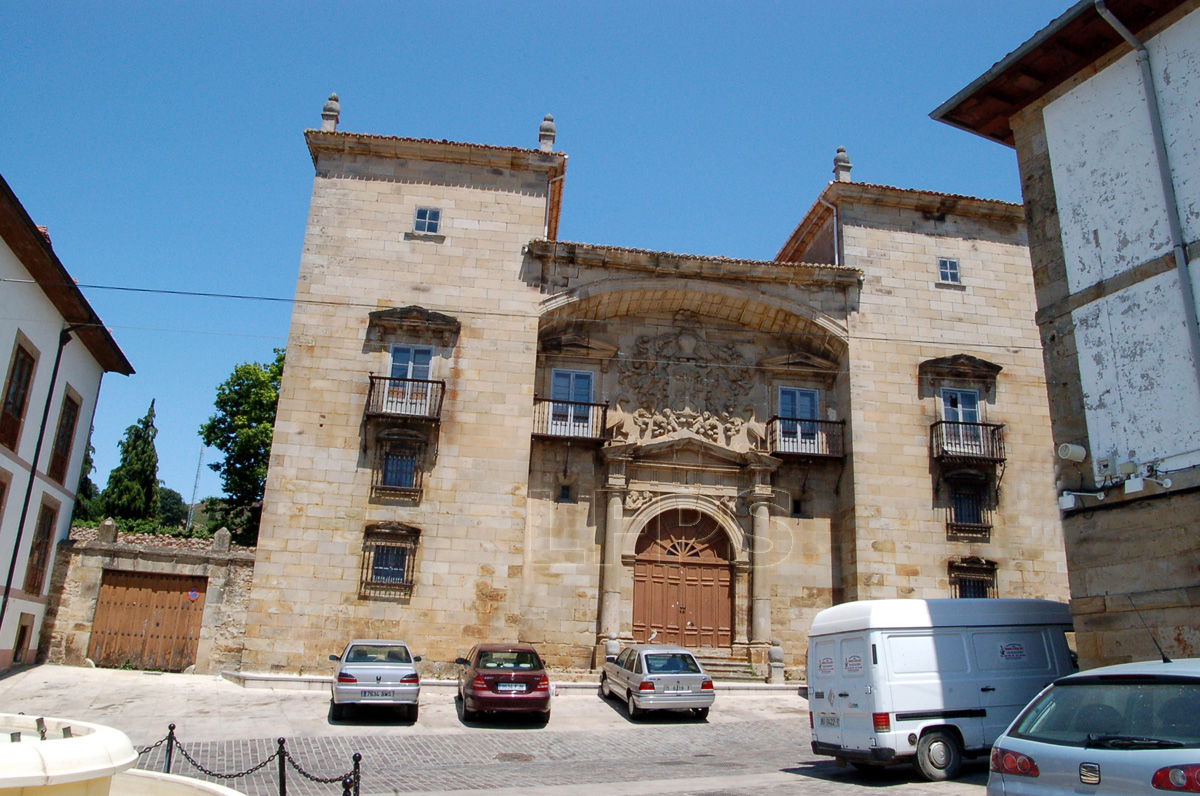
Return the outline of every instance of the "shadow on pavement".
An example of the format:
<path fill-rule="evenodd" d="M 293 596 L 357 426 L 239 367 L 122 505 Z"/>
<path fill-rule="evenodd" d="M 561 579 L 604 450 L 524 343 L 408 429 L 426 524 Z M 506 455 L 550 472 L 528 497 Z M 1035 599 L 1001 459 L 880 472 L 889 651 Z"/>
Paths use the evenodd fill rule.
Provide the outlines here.
<path fill-rule="evenodd" d="M 412 726 L 415 722 L 408 718 L 406 708 L 381 705 L 351 705 L 345 718 L 334 719 L 331 711 L 328 716 L 328 723 L 335 726 Z"/>
<path fill-rule="evenodd" d="M 864 772 L 852 767 L 840 765 L 832 761 L 802 762 L 793 767 L 780 770 L 783 772 L 814 779 L 840 783 L 852 784 L 862 787 L 872 787 L 885 788 L 907 783 L 926 783 L 925 779 L 919 775 L 912 766 L 904 765 L 877 768 Z M 962 774 L 954 781 L 965 784 L 986 785 L 988 774 L 988 764 L 986 759 L 964 760 Z"/>
<path fill-rule="evenodd" d="M 679 709 L 675 710 L 663 709 L 644 711 L 639 718 L 633 719 L 628 714 L 628 710 L 624 702 L 612 697 L 606 698 L 597 690 L 597 696 L 599 700 L 615 713 L 619 715 L 629 723 L 636 726 L 648 726 L 678 724 L 708 724 L 707 719 L 699 719 L 688 709 Z"/>

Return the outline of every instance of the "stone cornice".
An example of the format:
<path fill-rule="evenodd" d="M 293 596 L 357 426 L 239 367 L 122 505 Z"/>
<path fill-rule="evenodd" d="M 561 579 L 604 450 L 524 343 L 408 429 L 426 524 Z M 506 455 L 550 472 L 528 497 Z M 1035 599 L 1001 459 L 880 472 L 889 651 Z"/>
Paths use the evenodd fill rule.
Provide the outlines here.
<path fill-rule="evenodd" d="M 529 255 L 548 264 L 559 264 L 606 269 L 619 269 L 664 275 L 713 279 L 729 279 L 737 281 L 782 281 L 794 284 L 826 284 L 842 286 L 856 286 L 862 274 L 858 269 L 835 265 L 738 259 L 716 256 L 707 256 L 541 239 L 529 241 L 526 250 Z"/>

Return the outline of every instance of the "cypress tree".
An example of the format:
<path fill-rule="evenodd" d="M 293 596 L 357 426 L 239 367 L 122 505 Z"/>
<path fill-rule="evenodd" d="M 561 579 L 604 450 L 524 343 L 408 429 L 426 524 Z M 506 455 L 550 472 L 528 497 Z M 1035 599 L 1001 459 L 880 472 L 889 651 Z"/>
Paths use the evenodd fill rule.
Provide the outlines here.
<path fill-rule="evenodd" d="M 154 443 L 156 435 L 154 401 L 152 400 L 146 415 L 133 425 L 127 428 L 123 440 L 118 443 L 120 454 L 119 464 L 110 472 L 106 488 L 101 496 L 101 504 L 105 515 L 120 519 L 136 519 L 157 520 L 159 512 L 158 501 L 157 454 Z"/>

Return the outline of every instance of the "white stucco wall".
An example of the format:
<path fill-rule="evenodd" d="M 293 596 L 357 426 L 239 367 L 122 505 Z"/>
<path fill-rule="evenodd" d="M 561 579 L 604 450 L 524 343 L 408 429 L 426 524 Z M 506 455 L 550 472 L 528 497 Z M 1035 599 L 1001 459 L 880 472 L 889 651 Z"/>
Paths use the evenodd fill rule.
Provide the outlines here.
<path fill-rule="evenodd" d="M 0 511 L 0 590 L 7 575 L 29 477 L 29 471 L 44 410 L 63 318 L 37 285 L 24 282 L 31 276 L 9 247 L 0 240 L 0 275 L 6 279 L 0 292 L 0 390 L 6 380 L 17 338 L 32 345 L 36 358 L 34 376 L 16 452 L 0 445 L 0 475 L 7 483 L 6 497 Z M 80 340 L 74 339 L 65 347 L 50 404 L 47 429 L 39 460 L 39 477 L 35 480 L 13 578 L 14 591 L 22 588 L 38 512 L 44 501 L 58 505 L 56 541 L 67 537 L 83 457 L 103 373 L 102 368 Z M 63 484 L 45 477 L 65 392 L 69 388 L 81 402 L 70 459 Z M 35 615 L 34 633 L 39 633 L 45 604 L 13 596 L 9 603 L 0 632 L 0 650 L 11 650 L 21 612 Z M 46 584 L 52 560 L 47 561 Z"/>
<path fill-rule="evenodd" d="M 1169 228 L 1136 55 L 1130 53 L 1050 103 L 1044 112 L 1069 288 L 1072 294 L 1171 252 Z M 1073 314 L 1093 462 L 1114 454 L 1121 461 L 1132 459 L 1168 470 L 1200 464 L 1200 399 L 1192 369 L 1177 273 L 1173 270 L 1137 283 L 1077 309 Z M 1163 119 L 1169 160 L 1187 242 L 1200 238 L 1200 78 L 1200 11 L 1195 11 L 1147 42 Z M 1200 262 L 1191 262 L 1192 280 L 1200 286 Z"/>

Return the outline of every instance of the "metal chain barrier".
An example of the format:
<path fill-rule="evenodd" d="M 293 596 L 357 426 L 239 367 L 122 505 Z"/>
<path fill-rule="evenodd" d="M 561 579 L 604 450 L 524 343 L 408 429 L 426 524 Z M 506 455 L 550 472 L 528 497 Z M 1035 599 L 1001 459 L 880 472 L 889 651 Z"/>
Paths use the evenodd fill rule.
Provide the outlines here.
<path fill-rule="evenodd" d="M 231 780 L 250 775 L 262 769 L 274 761 L 278 760 L 278 780 L 279 796 L 287 796 L 286 777 L 286 766 L 290 766 L 303 777 L 318 784 L 341 784 L 343 796 L 359 796 L 361 781 L 360 766 L 362 755 L 356 752 L 352 756 L 353 765 L 349 772 L 331 777 L 319 777 L 304 769 L 286 748 L 286 740 L 282 738 L 277 739 L 278 749 L 268 757 L 245 771 L 229 773 L 216 772 L 204 766 L 191 755 L 178 740 L 175 735 L 176 724 L 171 723 L 167 736 L 153 744 L 137 751 L 139 757 L 167 743 L 164 767 L 164 773 L 170 773 L 172 763 L 173 751 L 178 750 L 185 760 L 201 773 L 217 779 Z"/>

